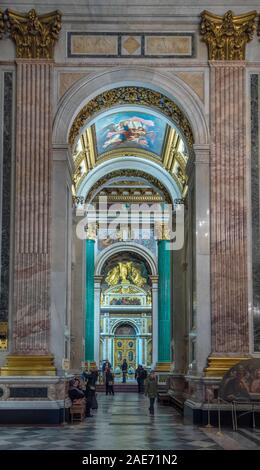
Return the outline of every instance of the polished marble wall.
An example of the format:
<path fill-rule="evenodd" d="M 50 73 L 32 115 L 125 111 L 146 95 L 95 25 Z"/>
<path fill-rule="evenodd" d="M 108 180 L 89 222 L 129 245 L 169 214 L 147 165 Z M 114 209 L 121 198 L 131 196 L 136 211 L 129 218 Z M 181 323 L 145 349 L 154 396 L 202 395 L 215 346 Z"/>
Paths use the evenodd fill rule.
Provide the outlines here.
<path fill-rule="evenodd" d="M 260 209 L 259 174 L 259 74 L 252 74 L 250 77 L 251 103 L 251 206 L 252 242 L 252 277 L 253 299 L 252 305 L 253 311 L 253 350 L 260 353 Z"/>
<path fill-rule="evenodd" d="M 3 150 L 2 173 L 2 179 L 1 183 L 2 191 L 2 218 L 1 223 L 2 227 L 1 234 L 1 275 L 0 298 L 0 322 L 8 322 L 9 298 L 9 279 L 10 257 L 10 241 L 11 219 L 11 194 L 12 172 L 12 140 L 13 118 L 12 108 L 13 106 L 13 73 L 10 71 L 5 71 L 3 75 L 4 88 L 3 119 Z"/>

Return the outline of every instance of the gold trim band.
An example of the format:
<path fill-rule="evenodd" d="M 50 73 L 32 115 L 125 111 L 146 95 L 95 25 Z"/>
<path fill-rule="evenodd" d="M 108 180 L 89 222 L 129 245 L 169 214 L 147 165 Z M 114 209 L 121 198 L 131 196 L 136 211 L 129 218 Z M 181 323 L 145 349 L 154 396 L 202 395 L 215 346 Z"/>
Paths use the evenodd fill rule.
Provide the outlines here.
<path fill-rule="evenodd" d="M 204 369 L 205 376 L 208 377 L 223 377 L 227 371 L 241 361 L 250 359 L 250 357 L 209 357 L 208 360 L 208 367 Z"/>
<path fill-rule="evenodd" d="M 5 366 L 1 367 L 0 371 L 0 375 L 5 376 L 56 376 L 56 369 L 54 366 L 54 357 L 50 355 L 43 356 L 25 355 L 11 355 L 7 357 Z"/>

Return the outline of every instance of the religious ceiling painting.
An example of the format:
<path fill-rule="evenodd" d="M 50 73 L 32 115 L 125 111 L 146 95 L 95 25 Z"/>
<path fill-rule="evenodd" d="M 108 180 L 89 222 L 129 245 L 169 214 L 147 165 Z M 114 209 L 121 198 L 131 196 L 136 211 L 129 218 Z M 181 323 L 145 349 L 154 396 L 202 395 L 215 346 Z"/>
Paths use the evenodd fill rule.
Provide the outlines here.
<path fill-rule="evenodd" d="M 162 151 L 167 124 L 166 121 L 151 114 L 137 111 L 122 111 L 120 112 L 111 114 L 98 119 L 95 125 L 96 150 L 98 155 L 100 155 L 106 152 L 123 148 L 136 148 L 146 150 L 160 156 Z"/>

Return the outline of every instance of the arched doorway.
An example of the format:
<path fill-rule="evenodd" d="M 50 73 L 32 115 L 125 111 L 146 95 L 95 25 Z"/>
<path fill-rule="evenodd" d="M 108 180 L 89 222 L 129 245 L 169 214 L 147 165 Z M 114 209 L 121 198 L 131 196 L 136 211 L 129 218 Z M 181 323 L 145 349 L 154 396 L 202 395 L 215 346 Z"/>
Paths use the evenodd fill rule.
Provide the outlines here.
<path fill-rule="evenodd" d="M 140 247 L 135 252 L 135 245 L 131 246 L 131 251 L 121 242 L 122 249 L 113 247 L 112 253 L 107 248 L 105 256 L 98 261 L 103 263 L 100 272 L 102 273 L 100 285 L 100 307 L 96 306 L 95 315 L 100 315 L 99 332 L 102 346 L 99 352 L 98 362 L 109 361 L 115 369 L 117 376 L 121 374 L 121 365 L 125 358 L 129 366 L 129 373 L 133 378 L 134 371 L 138 363 L 151 368 L 152 360 L 153 323 L 155 332 L 157 328 L 157 303 L 153 304 L 153 295 L 150 266 L 145 257 L 147 253 Z M 97 338 L 97 331 L 94 336 Z M 156 356 L 153 363 L 156 363 Z"/>
<path fill-rule="evenodd" d="M 129 176 L 137 181 L 140 175 L 141 179 L 144 175 L 133 174 L 134 170 L 144 172 L 152 178 L 157 175 L 157 179 L 166 190 L 172 199 L 182 195 L 181 174 L 177 166 L 173 165 L 168 161 L 170 168 L 167 168 L 166 161 L 162 162 L 144 155 L 143 153 L 136 151 L 126 155 L 121 155 L 114 149 L 112 154 L 108 155 L 95 161 L 91 169 L 91 161 L 85 175 L 78 173 L 78 187 L 77 196 L 80 202 L 80 198 L 85 198 L 89 194 L 96 184 L 100 185 L 99 191 L 104 190 L 111 195 L 115 188 L 115 183 L 119 185 L 119 175 L 114 175 L 116 179 L 110 178 L 110 183 L 105 182 L 105 188 L 104 188 L 102 179 L 114 171 L 126 170 L 132 172 Z M 204 363 L 209 350 L 208 345 L 203 352 L 204 360 L 193 354 L 197 333 L 201 334 L 200 329 L 195 332 L 194 325 L 190 319 L 192 317 L 191 310 L 194 310 L 195 302 L 191 298 L 196 298 L 196 309 L 198 309 L 202 292 L 196 292 L 195 287 L 196 281 L 192 287 L 192 279 L 195 279 L 199 270 L 199 265 L 195 266 L 195 259 L 196 243 L 192 242 L 191 237 L 187 237 L 185 249 L 185 256 L 181 255 L 173 271 L 173 276 L 176 276 L 176 267 L 180 278 L 185 277 L 185 282 L 181 281 L 183 292 L 179 295 L 178 303 L 184 302 L 179 297 L 190 297 L 185 299 L 185 307 L 181 306 L 180 310 L 185 313 L 185 319 L 181 314 L 180 318 L 175 317 L 175 333 L 178 327 L 178 322 L 181 323 L 181 328 L 177 331 L 182 333 L 176 337 L 172 344 L 174 351 L 175 359 L 179 354 L 179 357 L 184 356 L 180 351 L 183 346 L 181 338 L 187 337 L 192 329 L 193 331 L 189 337 L 188 356 L 183 360 L 189 363 L 194 362 L 199 358 L 200 364 Z M 142 83 L 145 86 L 149 85 L 153 89 L 162 91 L 162 86 L 167 94 L 177 98 L 176 101 L 182 104 L 188 115 L 192 129 L 196 137 L 197 150 L 200 144 L 204 145 L 203 150 L 205 156 L 207 151 L 207 125 L 203 121 L 204 117 L 200 106 L 196 101 L 196 99 L 187 87 L 178 80 L 173 79 L 172 81 L 165 77 L 160 81 L 156 73 L 153 78 L 149 75 L 149 71 L 139 71 L 142 76 L 146 76 L 146 80 Z M 194 189 L 198 182 L 193 180 L 186 195 L 189 200 L 189 214 L 186 221 L 189 230 L 195 232 L 194 228 L 197 222 L 195 218 L 196 196 Z M 71 98 L 77 96 L 76 85 L 71 91 L 71 95 L 66 97 L 64 101 L 63 114 L 66 108 L 69 116 L 64 117 L 64 122 L 69 120 L 70 110 L 66 107 Z M 122 81 L 120 81 L 120 72 L 116 79 L 114 74 L 115 81 L 112 86 L 121 86 L 126 84 L 122 77 Z M 82 83 L 78 95 L 82 99 L 80 107 L 86 101 L 82 94 L 85 84 Z M 132 85 L 136 84 L 134 74 L 130 71 L 128 84 Z M 157 185 L 157 196 L 162 197 L 162 188 Z M 89 91 L 92 86 L 92 94 L 91 98 L 95 95 L 93 91 L 94 82 L 86 84 L 86 87 L 90 86 Z M 206 321 L 206 329 L 208 332 L 209 322 L 209 318 L 204 317 L 204 326 Z M 180 124 L 178 128 L 181 138 L 183 135 L 183 130 Z M 194 262 L 187 263 L 187 258 L 191 259 L 193 253 L 194 255 Z M 86 122 L 91 126 L 93 123 L 88 115 Z M 54 125 L 54 133 L 56 142 L 58 142 L 56 130 Z M 205 269 L 200 274 L 205 281 Z M 178 296 L 178 292 L 172 301 L 176 303 Z M 185 267 L 189 264 L 188 272 L 185 273 Z M 67 130 L 67 138 L 70 133 L 68 125 Z M 206 259 L 204 255 L 203 260 L 204 268 Z M 73 119 L 75 119 L 76 113 L 74 107 L 74 114 Z M 84 248 L 81 255 L 84 259 Z M 174 91 L 173 82 L 177 86 Z M 102 115 L 101 108 L 97 111 Z M 96 197 L 93 192 L 90 197 Z M 173 324 L 169 326 L 173 331 Z M 209 268 L 206 262 L 206 271 Z M 185 367 L 181 366 L 180 369 L 184 370 Z M 124 172 L 123 179 L 127 175 Z M 100 83 L 96 82 L 97 88 Z M 107 88 L 104 83 L 103 89 Z M 91 96 L 88 93 L 84 96 Z M 193 218 L 190 216 L 193 211 Z M 61 113 L 57 121 L 61 118 Z M 204 299 L 205 288 L 203 293 Z M 203 261 L 199 259 L 199 263 Z M 150 188 L 155 185 L 150 185 Z M 173 311 L 173 304 L 171 308 Z"/>
<path fill-rule="evenodd" d="M 122 364 L 125 358 L 128 366 L 127 371 L 128 376 L 130 379 L 134 377 L 134 373 L 137 365 L 138 359 L 137 341 L 136 334 L 136 330 L 132 324 L 126 321 L 127 322 L 123 322 L 117 326 L 114 332 L 114 343 L 113 347 L 114 351 L 114 357 L 113 364 L 115 373 L 117 377 L 121 376 Z"/>

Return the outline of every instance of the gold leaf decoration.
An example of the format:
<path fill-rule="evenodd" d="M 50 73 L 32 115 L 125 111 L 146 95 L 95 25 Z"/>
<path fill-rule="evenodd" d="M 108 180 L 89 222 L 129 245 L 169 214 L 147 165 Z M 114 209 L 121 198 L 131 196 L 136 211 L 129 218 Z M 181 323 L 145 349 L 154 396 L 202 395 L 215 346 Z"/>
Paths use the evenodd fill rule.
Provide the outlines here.
<path fill-rule="evenodd" d="M 61 14 L 58 10 L 42 15 L 37 15 L 35 9 L 31 9 L 27 14 L 22 14 L 9 9 L 6 12 L 6 16 L 11 37 L 14 41 L 16 45 L 16 54 L 17 58 L 37 59 L 52 59 L 54 55 L 54 47 L 59 35 L 61 28 Z"/>
<path fill-rule="evenodd" d="M 170 99 L 161 93 L 142 87 L 121 87 L 104 92 L 88 102 L 78 114 L 74 121 L 69 134 L 69 142 L 71 146 L 73 146 L 82 129 L 85 125 L 88 119 L 96 113 L 114 106 L 129 104 L 132 105 L 139 105 L 148 106 L 156 109 L 170 118 L 182 131 L 186 139 L 188 146 L 192 147 L 194 141 L 191 127 L 187 118 L 178 106 Z"/>
<path fill-rule="evenodd" d="M 254 32 L 256 28 L 255 21 L 257 13 L 256 11 L 249 12 L 235 17 L 233 13 L 230 9 L 223 17 L 214 14 L 204 10 L 201 15 L 202 18 L 200 31 L 203 37 L 203 40 L 208 44 L 209 60 L 245 60 L 245 51 L 246 45 L 253 37 Z"/>

